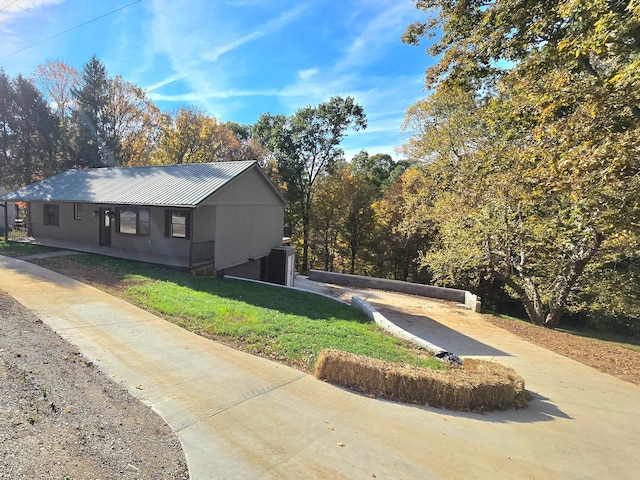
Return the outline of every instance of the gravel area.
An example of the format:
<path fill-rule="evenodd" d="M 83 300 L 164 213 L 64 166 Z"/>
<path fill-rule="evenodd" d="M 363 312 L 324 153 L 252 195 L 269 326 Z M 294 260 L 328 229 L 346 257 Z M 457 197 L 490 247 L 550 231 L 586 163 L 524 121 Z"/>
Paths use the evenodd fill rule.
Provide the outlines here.
<path fill-rule="evenodd" d="M 75 347 L 59 336 L 34 315 L 4 292 L 0 294 L 0 479 L 58 479 L 62 480 L 115 479 L 189 479 L 184 455 L 178 438 L 159 416 L 79 354 Z"/>

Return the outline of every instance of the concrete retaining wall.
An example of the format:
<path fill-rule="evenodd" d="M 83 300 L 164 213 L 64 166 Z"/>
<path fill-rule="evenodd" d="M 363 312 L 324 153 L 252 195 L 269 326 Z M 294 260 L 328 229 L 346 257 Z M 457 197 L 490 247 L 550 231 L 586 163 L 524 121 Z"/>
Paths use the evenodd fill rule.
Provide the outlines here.
<path fill-rule="evenodd" d="M 363 288 L 371 288 L 411 294 L 415 295 L 441 299 L 458 303 L 463 304 L 476 313 L 481 311 L 481 301 L 478 296 L 468 291 L 456 289 L 419 284 L 387 279 L 344 274 L 314 270 L 310 270 L 308 276 L 310 280 L 319 282 Z"/>
<path fill-rule="evenodd" d="M 394 336 L 413 343 L 425 349 L 434 356 L 440 355 L 447 352 L 446 350 L 412 334 L 399 327 L 390 321 L 364 300 L 354 295 L 352 298 L 352 306 L 362 311 L 372 320 L 378 325 Z"/>

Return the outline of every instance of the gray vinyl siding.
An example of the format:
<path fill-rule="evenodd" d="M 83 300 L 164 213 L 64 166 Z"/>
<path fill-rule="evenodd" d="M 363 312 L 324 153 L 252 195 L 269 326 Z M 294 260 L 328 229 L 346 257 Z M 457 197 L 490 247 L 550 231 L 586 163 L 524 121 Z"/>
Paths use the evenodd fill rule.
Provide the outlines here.
<path fill-rule="evenodd" d="M 99 215 L 94 216 L 91 212 L 98 211 L 102 208 L 108 208 L 113 210 L 115 215 L 118 206 L 110 205 L 82 204 L 82 220 L 74 219 L 74 203 L 50 203 L 59 206 L 59 226 L 44 225 L 43 212 L 43 202 L 31 202 L 32 235 L 37 239 L 49 239 L 69 242 L 70 245 L 81 245 L 98 246 L 100 242 L 100 223 L 101 219 Z M 165 208 L 149 207 L 150 211 L 150 235 L 124 234 L 119 233 L 116 219 L 112 220 L 111 241 L 111 249 L 132 252 L 143 252 L 147 254 L 168 255 L 188 259 L 190 251 L 189 240 L 182 238 L 165 238 Z"/>
<path fill-rule="evenodd" d="M 193 237 L 193 242 L 202 242 L 215 240 L 216 234 L 216 207 L 212 205 L 204 205 L 192 211 Z"/>
<path fill-rule="evenodd" d="M 143 252 L 148 254 L 167 255 L 188 259 L 190 250 L 189 244 L 189 240 L 184 238 L 175 238 L 165 237 L 165 208 L 149 207 L 145 207 L 150 209 L 150 233 L 147 235 L 118 233 L 117 222 L 114 222 L 112 233 L 112 240 L 111 247 L 122 250 L 136 252 Z"/>
<path fill-rule="evenodd" d="M 92 216 L 91 212 L 98 209 L 98 206 L 87 204 L 82 204 L 82 219 L 78 220 L 74 219 L 74 203 L 61 203 L 51 202 L 52 205 L 58 205 L 59 219 L 59 226 L 44 225 L 44 202 L 32 202 L 30 209 L 32 228 L 32 233 L 35 238 L 40 238 L 69 241 L 75 243 L 83 243 L 91 245 L 97 245 L 99 240 L 99 218 Z"/>
<path fill-rule="evenodd" d="M 284 202 L 261 172 L 256 167 L 247 171 L 242 175 L 234 179 L 227 184 L 204 201 L 201 205 L 223 205 L 227 204 L 240 205 L 277 205 L 280 209 L 284 209 Z"/>
<path fill-rule="evenodd" d="M 226 205 L 217 207 L 216 224 L 217 239 L 215 247 L 216 257 L 216 269 L 222 269 L 245 263 L 251 258 L 258 259 L 268 255 L 271 249 L 282 245 L 282 232 L 284 217 L 284 212 L 282 206 L 248 205 Z"/>

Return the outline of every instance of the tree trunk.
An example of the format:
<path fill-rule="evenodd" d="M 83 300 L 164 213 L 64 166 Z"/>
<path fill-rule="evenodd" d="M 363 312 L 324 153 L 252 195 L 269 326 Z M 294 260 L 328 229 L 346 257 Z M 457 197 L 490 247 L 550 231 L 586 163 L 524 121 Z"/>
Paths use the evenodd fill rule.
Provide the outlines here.
<path fill-rule="evenodd" d="M 593 238 L 584 238 L 575 246 L 570 262 L 563 271 L 556 279 L 553 292 L 557 292 L 551 308 L 547 312 L 542 303 L 537 286 L 531 277 L 520 274 L 519 278 L 526 284 L 524 288 L 511 277 L 491 270 L 489 274 L 495 279 L 511 287 L 516 293 L 520 299 L 530 319 L 534 324 L 552 328 L 556 328 L 561 320 L 568 297 L 589 262 L 597 252 L 604 238 L 600 232 L 594 232 Z"/>
<path fill-rule="evenodd" d="M 302 270 L 303 275 L 308 273 L 309 242 L 309 232 L 310 216 L 309 214 L 311 206 L 311 195 L 309 191 L 306 195 L 302 217 L 303 223 L 303 247 Z"/>
<path fill-rule="evenodd" d="M 593 239 L 583 238 L 574 249 L 571 262 L 565 269 L 565 270 L 556 280 L 554 291 L 558 292 L 552 307 L 545 318 L 544 325 L 550 328 L 554 328 L 558 326 L 568 298 L 573 288 L 582 274 L 586 266 L 599 249 L 604 237 L 601 233 L 595 231 Z"/>

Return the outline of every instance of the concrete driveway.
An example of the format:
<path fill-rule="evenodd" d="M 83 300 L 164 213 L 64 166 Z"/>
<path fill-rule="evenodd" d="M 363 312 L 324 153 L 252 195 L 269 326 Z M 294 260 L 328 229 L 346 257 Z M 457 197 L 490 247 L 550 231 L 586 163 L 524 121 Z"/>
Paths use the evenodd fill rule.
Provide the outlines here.
<path fill-rule="evenodd" d="M 528 409 L 486 414 L 462 413 L 394 403 L 361 396 L 319 381 L 296 370 L 227 348 L 199 337 L 98 290 L 23 261 L 0 257 L 0 287 L 33 311 L 109 375 L 158 412 L 177 433 L 182 441 L 193 479 L 297 479 L 301 478 L 390 479 L 636 479 L 640 470 L 640 388 L 608 376 L 523 341 L 503 330 L 479 322 L 478 315 L 414 297 L 387 299 L 379 292 L 367 293 L 378 309 L 387 302 L 406 302 L 409 309 L 403 321 L 435 343 L 457 353 L 493 358 L 514 368 L 524 377 L 534 396 Z"/>

